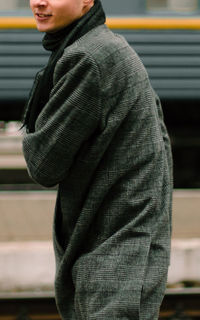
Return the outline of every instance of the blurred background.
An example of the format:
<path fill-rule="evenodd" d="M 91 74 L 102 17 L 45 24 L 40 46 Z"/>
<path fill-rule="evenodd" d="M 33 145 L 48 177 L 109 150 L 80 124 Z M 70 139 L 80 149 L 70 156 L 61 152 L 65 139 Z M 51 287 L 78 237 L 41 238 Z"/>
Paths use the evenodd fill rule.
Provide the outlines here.
<path fill-rule="evenodd" d="M 185 13 L 192 13 L 190 12 L 196 13 L 199 9 L 199 0 L 139 0 L 141 1 L 124 0 L 122 6 L 122 2 L 118 0 L 112 1 L 114 0 L 103 0 L 102 2 L 104 6 L 106 13 L 110 15 L 122 14 L 126 14 L 132 15 L 140 13 L 155 12 L 160 12 L 164 13 L 168 12 Z M 0 10 L 8 11 L 9 10 L 13 11 L 18 10 L 29 10 L 29 1 L 25 0 L 8 0 L 1 3 L 0 6 Z"/>
<path fill-rule="evenodd" d="M 192 288 L 200 292 L 200 172 L 199 168 L 200 158 L 200 18 L 200 0 L 101 0 L 108 17 L 107 22 L 114 32 L 122 34 L 139 55 L 147 69 L 152 84 L 161 99 L 165 120 L 170 136 L 172 144 L 174 163 L 173 230 L 171 263 L 168 280 L 168 290 L 181 290 L 185 288 Z M 36 184 L 29 178 L 22 152 L 22 134 L 19 130 L 24 109 L 36 72 L 44 66 L 48 59 L 48 54 L 41 45 L 42 34 L 37 31 L 32 20 L 28 0 L 7 0 L 0 2 L 0 222 L 0 296 L 11 293 L 33 292 L 42 293 L 53 292 L 54 269 L 55 269 L 51 234 L 56 188 L 48 190 Z"/>

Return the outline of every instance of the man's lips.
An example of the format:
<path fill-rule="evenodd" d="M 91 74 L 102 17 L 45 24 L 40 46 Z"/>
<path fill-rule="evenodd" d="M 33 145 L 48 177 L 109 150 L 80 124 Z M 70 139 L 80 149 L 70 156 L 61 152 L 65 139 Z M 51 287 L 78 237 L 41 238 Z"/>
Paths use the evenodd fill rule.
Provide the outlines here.
<path fill-rule="evenodd" d="M 52 16 L 52 14 L 38 13 L 35 14 L 37 18 L 43 19 L 48 18 Z"/>

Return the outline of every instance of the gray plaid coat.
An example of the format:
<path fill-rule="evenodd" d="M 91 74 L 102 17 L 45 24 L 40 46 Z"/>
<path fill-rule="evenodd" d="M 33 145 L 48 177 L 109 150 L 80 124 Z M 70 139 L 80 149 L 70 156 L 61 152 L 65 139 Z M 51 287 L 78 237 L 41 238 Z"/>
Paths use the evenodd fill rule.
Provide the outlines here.
<path fill-rule="evenodd" d="M 55 212 L 54 237 L 56 264 L 55 290 L 57 303 L 62 319 L 69 320 L 103 320 L 132 319 L 153 320 L 158 318 L 159 308 L 164 294 L 170 255 L 171 215 L 172 171 L 170 144 L 163 120 L 160 103 L 152 88 L 146 71 L 136 53 L 121 36 L 113 34 L 104 24 L 93 29 L 66 49 L 56 66 L 54 76 L 54 86 L 49 100 L 37 119 L 35 132 L 25 135 L 23 142 L 23 149 L 29 172 L 34 180 L 47 187 L 58 184 L 58 194 Z"/>

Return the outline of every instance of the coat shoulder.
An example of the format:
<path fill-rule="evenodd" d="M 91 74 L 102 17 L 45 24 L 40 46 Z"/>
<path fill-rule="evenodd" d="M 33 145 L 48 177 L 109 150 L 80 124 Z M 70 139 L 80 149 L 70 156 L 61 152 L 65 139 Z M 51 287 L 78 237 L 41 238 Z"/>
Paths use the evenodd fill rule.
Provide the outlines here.
<path fill-rule="evenodd" d="M 148 77 L 145 69 L 140 59 L 134 49 L 129 44 L 123 36 L 116 34 L 105 25 L 100 25 L 87 33 L 82 37 L 73 43 L 70 47 L 66 48 L 62 58 L 63 61 L 66 60 L 76 61 L 78 63 L 82 61 L 87 61 L 87 64 L 96 64 L 101 72 L 105 75 L 108 72 L 109 75 L 112 70 L 115 74 L 123 70 L 126 74 L 136 74 L 145 79 Z"/>

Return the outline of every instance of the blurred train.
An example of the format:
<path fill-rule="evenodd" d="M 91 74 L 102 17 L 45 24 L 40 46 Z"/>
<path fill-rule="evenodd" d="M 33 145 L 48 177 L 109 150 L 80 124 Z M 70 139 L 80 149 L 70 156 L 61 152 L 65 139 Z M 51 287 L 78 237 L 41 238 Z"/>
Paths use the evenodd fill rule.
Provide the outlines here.
<path fill-rule="evenodd" d="M 165 119 L 172 141 L 174 161 L 174 183 L 176 188 L 200 188 L 200 172 L 199 168 L 200 158 L 200 131 L 199 127 L 200 121 L 200 31 L 199 0 L 134 0 L 123 0 L 123 7 L 120 0 L 102 0 L 107 16 L 107 24 L 113 31 L 123 35 L 139 55 L 147 69 L 153 87 L 161 98 Z M 33 80 L 35 73 L 45 65 L 48 59 L 49 53 L 44 50 L 41 44 L 42 34 L 36 30 L 33 18 L 28 10 L 0 12 L 0 121 L 20 120 Z M 178 10 L 178 4 L 182 4 L 181 10 Z"/>

